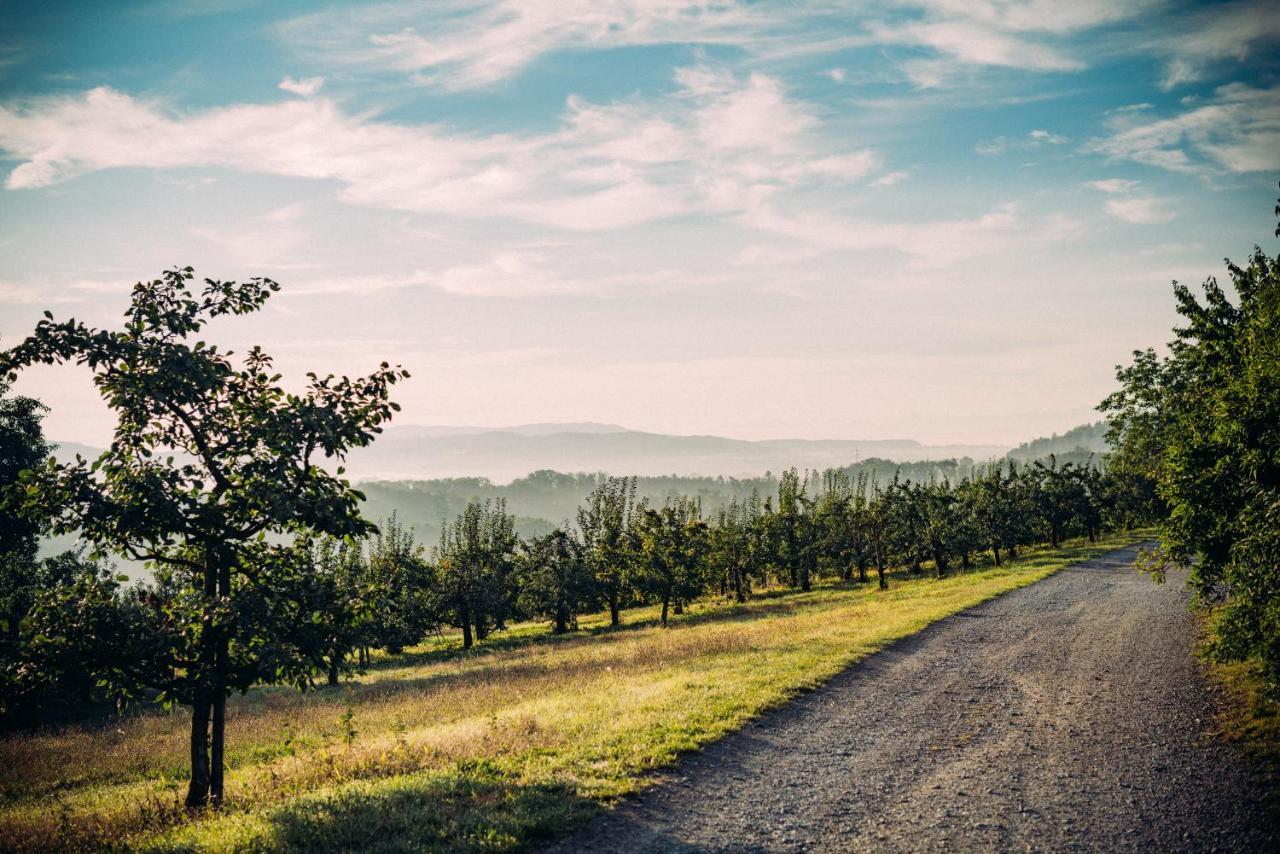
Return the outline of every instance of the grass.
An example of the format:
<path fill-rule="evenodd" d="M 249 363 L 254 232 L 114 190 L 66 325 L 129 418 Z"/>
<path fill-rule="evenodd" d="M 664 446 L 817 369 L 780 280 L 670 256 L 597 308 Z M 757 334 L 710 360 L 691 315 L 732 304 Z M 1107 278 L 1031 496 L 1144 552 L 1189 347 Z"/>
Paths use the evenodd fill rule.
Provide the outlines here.
<path fill-rule="evenodd" d="M 1217 721 L 1216 734 L 1240 748 L 1249 758 L 1257 774 L 1260 788 L 1267 796 L 1267 807 L 1272 820 L 1280 827 L 1280 702 L 1268 693 L 1256 660 L 1236 662 L 1219 662 L 1206 655 L 1204 659 L 1210 679 L 1221 690 L 1223 698 Z M 1202 623 L 1202 645 L 1206 647 L 1213 636 L 1215 615 L 1209 612 Z"/>
<path fill-rule="evenodd" d="M 608 630 L 605 614 L 588 617 L 580 633 L 552 638 L 541 625 L 520 625 L 465 653 L 453 636 L 375 663 L 368 673 L 338 688 L 303 693 L 281 688 L 258 688 L 229 702 L 227 804 L 218 814 L 190 814 L 180 807 L 187 761 L 187 713 L 138 714 L 95 726 L 78 726 L 0 739 L 0 849 L 46 850 L 115 847 L 146 850 L 511 850 L 581 823 L 611 801 L 660 779 L 660 769 L 834 675 L 849 664 L 950 614 L 1045 577 L 1059 569 L 1143 538 L 1136 534 L 1030 552 L 1006 567 L 983 566 L 943 579 L 894 577 L 888 592 L 871 585 L 828 584 L 807 593 L 772 591 L 741 605 L 716 600 L 699 603 L 663 630 L 653 609 L 628 610 L 622 630 Z"/>

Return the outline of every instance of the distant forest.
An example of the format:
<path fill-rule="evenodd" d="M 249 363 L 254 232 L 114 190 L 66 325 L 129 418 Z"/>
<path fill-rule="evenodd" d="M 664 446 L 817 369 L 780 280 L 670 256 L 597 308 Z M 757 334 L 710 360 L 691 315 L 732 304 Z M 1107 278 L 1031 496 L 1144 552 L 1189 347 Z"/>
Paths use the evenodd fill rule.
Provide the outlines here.
<path fill-rule="evenodd" d="M 627 472 L 565 473 L 542 469 L 503 485 L 486 478 L 453 478 L 362 482 L 359 487 L 366 497 L 362 511 L 367 518 L 381 521 L 396 513 L 401 523 L 414 529 L 419 541 L 433 545 L 439 538 L 444 521 L 458 516 L 468 504 L 493 499 L 505 499 L 508 512 L 515 516 L 517 533 L 523 537 L 544 536 L 558 527 L 571 527 L 580 503 L 610 475 L 623 475 Z M 748 499 L 754 491 L 761 497 L 777 494 L 779 473 L 765 472 L 761 477 L 745 478 L 668 475 L 637 477 L 637 494 L 656 506 L 682 495 L 700 499 L 704 513 L 711 515 L 728 506 L 731 501 Z M 1054 455 L 1060 463 L 1098 464 L 1106 448 L 1105 421 L 1076 427 L 1062 434 L 1028 441 L 1009 452 L 1008 458 L 1024 463 Z M 896 475 L 918 483 L 945 479 L 955 484 L 987 465 L 988 461 L 965 458 L 905 463 L 872 457 L 839 469 L 855 480 L 860 474 L 885 485 Z M 820 494 L 823 472 L 814 470 L 807 473 L 811 494 Z"/>
<path fill-rule="evenodd" d="M 1043 458 L 1051 454 L 1064 458 L 1087 457 L 1089 453 L 1098 454 L 1106 453 L 1110 450 L 1106 438 L 1108 425 L 1104 419 L 1095 423 L 1081 425 L 1065 432 L 1061 435 L 1055 434 L 1046 438 L 1039 438 L 1022 444 L 1008 453 L 1007 458 L 1023 461 L 1030 461 Z"/>

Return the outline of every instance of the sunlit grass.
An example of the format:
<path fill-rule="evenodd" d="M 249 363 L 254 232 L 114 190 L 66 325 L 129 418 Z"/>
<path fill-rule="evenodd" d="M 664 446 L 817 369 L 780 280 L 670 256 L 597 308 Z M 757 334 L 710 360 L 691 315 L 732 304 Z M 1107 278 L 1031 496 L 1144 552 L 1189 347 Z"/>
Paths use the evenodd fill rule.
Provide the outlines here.
<path fill-rule="evenodd" d="M 0 740 L 0 848 L 84 848 L 111 843 L 140 848 L 286 848 L 507 849 L 576 824 L 613 799 L 652 782 L 654 771 L 837 673 L 852 662 L 951 613 L 1029 583 L 1069 564 L 1138 540 L 1136 535 L 1118 535 L 1093 545 L 1075 542 L 1058 551 L 1038 550 L 1001 569 L 985 566 L 944 579 L 894 577 L 890 591 L 852 584 L 821 586 L 809 593 L 772 592 L 742 605 L 713 601 L 699 603 L 663 630 L 653 609 L 628 610 L 622 630 L 608 630 L 604 614 L 583 619 L 583 632 L 552 638 L 541 625 L 519 625 L 466 653 L 451 636 L 396 657 L 378 658 L 368 673 L 338 688 L 303 693 L 281 688 L 260 688 L 229 703 L 227 807 L 217 815 L 190 815 L 180 808 L 187 758 L 188 716 L 184 713 L 135 715 L 103 726 L 82 726 Z"/>

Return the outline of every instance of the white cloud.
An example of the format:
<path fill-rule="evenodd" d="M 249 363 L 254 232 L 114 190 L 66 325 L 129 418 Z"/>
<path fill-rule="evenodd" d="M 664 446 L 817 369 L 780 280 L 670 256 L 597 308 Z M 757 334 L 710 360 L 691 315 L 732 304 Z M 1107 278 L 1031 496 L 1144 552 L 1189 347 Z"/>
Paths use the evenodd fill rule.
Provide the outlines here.
<path fill-rule="evenodd" d="M 792 100 L 777 79 L 757 73 L 742 77 L 700 65 L 677 72 L 678 92 L 662 98 L 597 104 L 570 98 L 560 127 L 538 135 L 466 135 L 433 125 L 404 125 L 344 114 L 332 100 L 320 97 L 263 105 L 236 105 L 183 115 L 105 87 L 77 96 L 49 97 L 0 110 L 0 150 L 20 162 L 6 179 L 9 189 L 40 188 L 92 172 L 121 167 L 153 168 L 209 167 L 339 182 L 339 198 L 354 204 L 410 211 L 476 217 L 505 217 L 577 230 L 614 229 L 687 213 L 734 214 L 773 194 L 809 184 L 858 181 L 879 164 L 876 155 L 827 138 L 815 112 L 805 103 Z"/>
<path fill-rule="evenodd" d="M 284 77 L 277 87 L 284 91 L 304 97 L 314 96 L 322 87 L 325 81 L 323 77 L 317 76 L 303 79 L 297 79 L 290 77 Z"/>
<path fill-rule="evenodd" d="M 708 278 L 692 275 L 685 271 L 666 269 L 631 271 L 586 277 L 566 271 L 548 253 L 521 248 L 496 253 L 475 261 L 436 268 L 425 268 L 402 273 L 303 279 L 292 282 L 287 292 L 289 297 L 371 294 L 391 291 L 427 289 L 462 297 L 519 299 L 574 295 L 609 297 L 641 288 L 648 289 L 708 283 Z"/>
<path fill-rule="evenodd" d="M 1104 204 L 1104 209 L 1111 217 L 1134 224 L 1147 224 L 1167 222 L 1177 216 L 1169 200 L 1148 195 L 1139 195 L 1140 181 L 1114 178 L 1087 182 L 1086 186 L 1111 196 Z"/>
<path fill-rule="evenodd" d="M 883 175 L 871 182 L 871 186 L 876 187 L 890 187 L 909 177 L 909 173 L 905 171 L 893 171 Z"/>
<path fill-rule="evenodd" d="M 220 248 L 228 260 L 243 267 L 283 269 L 306 269 L 312 267 L 311 263 L 298 260 L 297 253 L 305 246 L 309 234 L 303 222 L 304 206 L 295 203 L 277 208 L 230 227 L 191 227 L 190 233 Z"/>
<path fill-rule="evenodd" d="M 1038 148 L 1043 145 L 1062 145 L 1068 143 L 1070 138 L 1041 129 L 1037 129 L 1029 132 L 1024 138 L 1013 138 L 1002 136 L 989 140 L 977 143 L 974 148 L 975 152 L 981 155 L 990 156 L 1003 154 L 1011 150 L 1029 150 Z"/>
<path fill-rule="evenodd" d="M 908 257 L 908 270 L 930 270 L 942 268 L 969 259 L 1011 250 L 1014 246 L 1025 247 L 1034 243 L 1066 238 L 1076 225 L 1057 217 L 1027 218 L 1016 203 L 1009 203 L 997 207 L 975 218 L 913 223 L 894 223 L 854 220 L 823 212 L 789 213 L 764 204 L 744 217 L 743 223 L 756 229 L 832 250 L 894 250 Z"/>
<path fill-rule="evenodd" d="M 1108 194 L 1117 194 L 1130 192 L 1138 187 L 1139 182 L 1127 179 L 1106 179 L 1093 181 L 1086 183 L 1090 188 L 1095 189 Z"/>
<path fill-rule="evenodd" d="M 728 0 L 441 0 L 429 3 L 399 2 L 354 9 L 344 8 L 302 16 L 281 26 L 281 36 L 292 45 L 304 45 L 335 60 L 366 64 L 420 74 L 423 82 L 454 89 L 488 86 L 518 74 L 542 55 L 565 49 L 601 49 L 665 43 L 739 44 L 784 19 L 784 12 Z"/>
<path fill-rule="evenodd" d="M 1125 3 L 1117 3 L 1112 0 L 1073 0 L 1067 3 L 1056 0 L 907 0 L 904 5 L 918 5 L 940 14 L 963 17 L 991 26 L 1013 32 L 1038 32 L 1064 34 L 1128 19 L 1159 3 L 1161 0 L 1137 0 Z"/>
<path fill-rule="evenodd" d="M 880 42 L 923 46 L 931 48 L 964 64 L 1022 68 L 1047 71 L 1073 71 L 1082 69 L 1084 64 L 1056 49 L 985 25 L 962 19 L 949 19 L 936 21 L 919 21 L 896 25 L 873 25 L 872 34 Z"/>
<path fill-rule="evenodd" d="M 1167 90 L 1201 79 L 1210 65 L 1227 60 L 1242 62 L 1259 53 L 1273 48 L 1280 39 L 1280 17 L 1272 0 L 1244 0 L 1240 2 L 1214 5 L 1175 19 L 1170 33 L 1152 40 L 1148 45 L 1149 49 L 1166 57 L 1161 87 Z"/>
<path fill-rule="evenodd" d="M 1136 224 L 1147 224 L 1167 222 L 1177 215 L 1170 207 L 1168 200 L 1151 197 L 1109 198 L 1104 206 L 1108 214 L 1123 221 Z"/>
<path fill-rule="evenodd" d="M 1173 117 L 1156 119 L 1143 115 L 1119 115 L 1111 118 L 1111 136 L 1090 141 L 1085 150 L 1115 159 L 1125 159 L 1178 172 L 1222 171 L 1240 173 L 1280 170 L 1280 87 L 1265 90 L 1234 82 L 1217 89 L 1212 100 Z"/>
<path fill-rule="evenodd" d="M 825 72 L 825 76 L 829 77 L 833 81 L 837 83 L 843 83 L 846 79 L 846 70 L 843 68 L 832 68 Z"/>
<path fill-rule="evenodd" d="M 1028 139 L 1035 143 L 1043 143 L 1053 145 L 1061 145 L 1070 141 L 1067 137 L 1040 129 L 1029 132 Z"/>
<path fill-rule="evenodd" d="M 932 66 L 907 59 L 903 67 L 918 86 L 940 85 L 953 66 L 992 66 L 1055 71 L 1079 71 L 1085 63 L 1060 44 L 1067 35 L 1139 15 L 1157 0 L 1121 4 L 1099 0 L 990 0 L 984 3 L 949 0 L 841 0 L 808 4 L 755 3 L 744 0 L 434 0 L 426 3 L 402 0 L 354 8 L 339 7 L 295 18 L 277 28 L 282 40 L 311 58 L 402 72 L 418 83 L 455 90 L 491 86 L 518 75 L 543 56 L 560 51 L 601 50 L 659 44 L 730 46 L 764 61 L 838 52 L 849 48 L 891 44 L 920 46 L 935 52 Z M 844 68 L 826 72 L 837 82 L 844 80 Z"/>

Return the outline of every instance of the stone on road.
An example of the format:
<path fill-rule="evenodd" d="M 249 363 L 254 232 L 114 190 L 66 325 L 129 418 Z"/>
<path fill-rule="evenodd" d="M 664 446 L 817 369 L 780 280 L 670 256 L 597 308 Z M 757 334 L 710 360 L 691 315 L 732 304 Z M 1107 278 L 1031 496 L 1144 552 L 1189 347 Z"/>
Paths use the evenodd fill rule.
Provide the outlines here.
<path fill-rule="evenodd" d="M 1034 584 L 953 616 L 854 665 L 825 685 L 680 762 L 662 781 L 553 847 L 560 851 L 1033 850 L 1278 850 L 1248 766 L 1232 747 L 1212 737 L 1216 700 L 1194 656 L 1195 625 L 1180 580 L 1158 586 L 1131 567 L 1137 549 L 1129 548 L 1069 568 Z"/>

